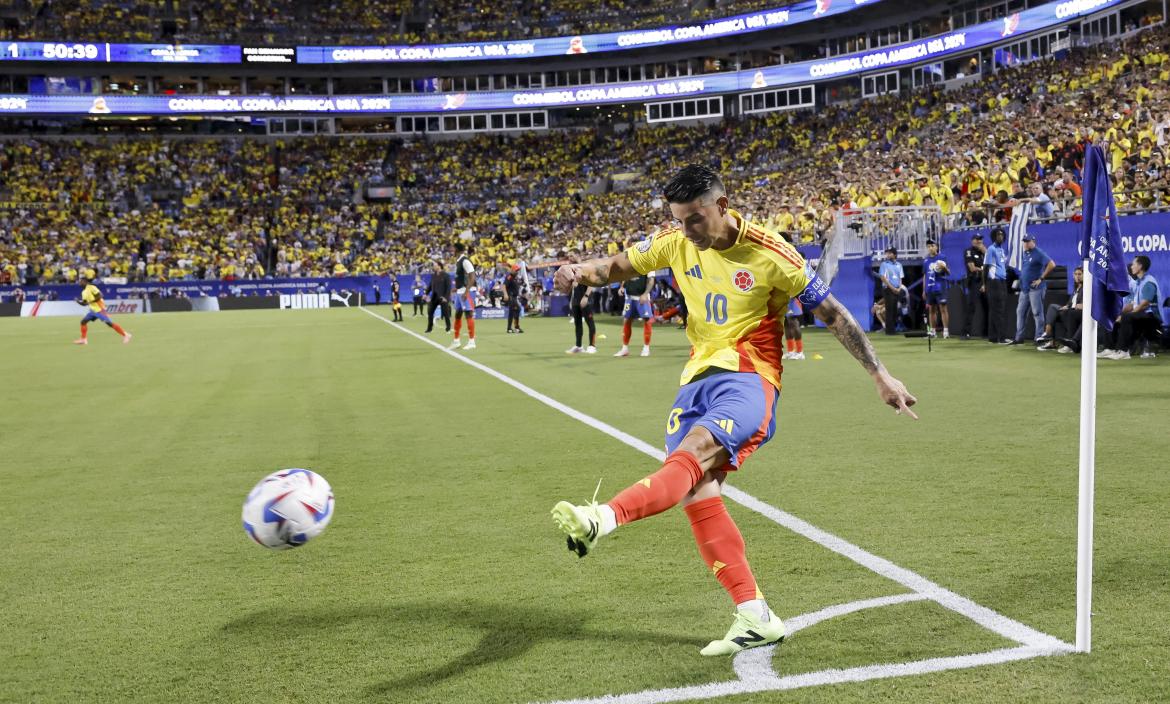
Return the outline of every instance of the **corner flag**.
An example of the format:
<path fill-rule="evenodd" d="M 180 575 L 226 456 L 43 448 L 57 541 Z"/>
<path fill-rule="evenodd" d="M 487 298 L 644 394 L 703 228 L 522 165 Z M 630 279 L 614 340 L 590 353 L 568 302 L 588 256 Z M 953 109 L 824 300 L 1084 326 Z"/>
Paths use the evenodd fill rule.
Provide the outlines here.
<path fill-rule="evenodd" d="M 1079 249 L 1083 258 L 1084 290 L 1081 335 L 1082 342 L 1079 457 L 1078 524 L 1076 584 L 1076 651 L 1086 653 L 1091 650 L 1091 608 L 1095 473 L 1095 433 L 1097 362 L 1096 355 L 1098 322 L 1107 330 L 1111 330 L 1123 307 L 1122 296 L 1129 292 L 1117 213 L 1110 182 L 1106 170 L 1104 153 L 1100 146 L 1088 144 L 1086 148 L 1086 166 L 1082 188 L 1082 207 L 1083 221 Z"/>
<path fill-rule="evenodd" d="M 1105 156 L 1100 146 L 1090 145 L 1086 149 L 1086 165 L 1083 186 L 1083 219 L 1079 250 L 1082 256 L 1089 260 L 1094 290 L 1091 316 L 1107 330 L 1111 330 L 1123 307 L 1122 298 L 1129 293 L 1129 278 L 1124 259 L 1117 213 L 1111 185 L 1105 164 Z"/>

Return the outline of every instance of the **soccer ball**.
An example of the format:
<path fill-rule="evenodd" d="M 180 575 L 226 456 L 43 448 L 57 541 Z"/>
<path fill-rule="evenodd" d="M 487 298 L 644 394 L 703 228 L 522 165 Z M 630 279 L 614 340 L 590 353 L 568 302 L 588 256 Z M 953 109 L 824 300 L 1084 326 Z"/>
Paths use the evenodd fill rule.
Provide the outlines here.
<path fill-rule="evenodd" d="M 324 531 L 333 514 L 334 498 L 330 485 L 322 476 L 306 469 L 294 468 L 275 472 L 262 479 L 248 495 L 243 505 L 242 517 L 244 530 L 252 540 L 264 547 L 279 550 L 301 546 Z"/>

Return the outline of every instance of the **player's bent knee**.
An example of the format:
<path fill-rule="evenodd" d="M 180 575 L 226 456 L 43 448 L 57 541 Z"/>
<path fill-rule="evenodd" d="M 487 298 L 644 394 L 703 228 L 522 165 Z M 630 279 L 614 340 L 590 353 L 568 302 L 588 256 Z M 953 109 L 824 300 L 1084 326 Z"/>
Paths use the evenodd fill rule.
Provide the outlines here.
<path fill-rule="evenodd" d="M 725 466 L 730 461 L 730 455 L 724 446 L 716 440 L 712 433 L 706 427 L 695 425 L 687 434 L 676 448 L 676 451 L 686 451 L 696 457 L 704 471 L 710 472 L 713 468 Z"/>

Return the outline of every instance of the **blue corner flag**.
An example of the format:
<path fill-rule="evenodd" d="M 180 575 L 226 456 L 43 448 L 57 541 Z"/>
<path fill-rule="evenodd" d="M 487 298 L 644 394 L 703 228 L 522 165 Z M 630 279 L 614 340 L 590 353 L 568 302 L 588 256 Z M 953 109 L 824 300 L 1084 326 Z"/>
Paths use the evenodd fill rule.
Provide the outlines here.
<path fill-rule="evenodd" d="M 1091 315 L 1106 331 L 1111 330 L 1123 307 L 1122 297 L 1129 294 L 1129 279 L 1123 253 L 1117 212 L 1103 151 L 1100 146 L 1088 144 L 1086 148 L 1086 164 L 1083 185 L 1083 219 L 1079 250 L 1089 261 L 1094 287 Z"/>

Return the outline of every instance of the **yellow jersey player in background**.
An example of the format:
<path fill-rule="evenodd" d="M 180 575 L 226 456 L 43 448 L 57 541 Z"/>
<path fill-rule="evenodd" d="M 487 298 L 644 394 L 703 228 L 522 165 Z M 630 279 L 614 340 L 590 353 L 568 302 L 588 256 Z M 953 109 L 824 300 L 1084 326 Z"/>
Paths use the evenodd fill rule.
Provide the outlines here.
<path fill-rule="evenodd" d="M 87 331 L 88 323 L 93 320 L 100 320 L 109 326 L 122 337 L 123 344 L 129 343 L 132 336 L 119 325 L 113 322 L 106 312 L 103 298 L 101 292 L 93 283 L 90 275 L 84 275 L 78 278 L 83 287 L 82 295 L 76 300 L 80 305 L 87 306 L 89 310 L 80 322 L 81 337 L 73 341 L 75 345 L 88 345 Z"/>
<path fill-rule="evenodd" d="M 781 384 L 783 318 L 791 299 L 797 298 L 819 318 L 871 375 L 883 402 L 912 417 L 916 399 L 884 368 L 862 329 L 789 243 L 751 223 L 731 208 L 719 174 L 706 166 L 690 165 L 680 171 L 664 189 L 676 225 L 615 256 L 562 266 L 555 275 L 555 286 L 564 293 L 579 285 L 603 286 L 670 266 L 690 312 L 687 333 L 693 349 L 681 375 L 681 387 L 666 420 L 667 459 L 659 469 L 603 504 L 574 505 L 562 500 L 552 510 L 554 522 L 567 536 L 568 548 L 582 558 L 595 547 L 601 537 L 630 522 L 655 515 L 681 503 L 689 519 L 703 560 L 737 605 L 735 621 L 725 636 L 701 649 L 702 655 L 725 655 L 783 640 L 785 627 L 766 602 L 748 565 L 743 537 L 722 503 L 721 488 L 728 471 L 733 471 L 772 436 Z"/>

